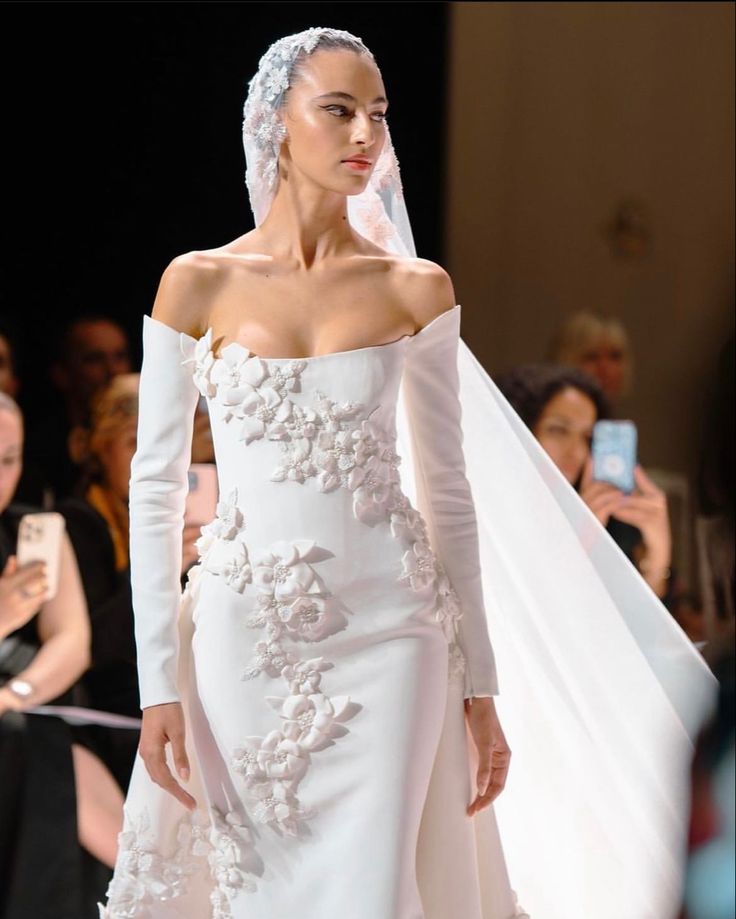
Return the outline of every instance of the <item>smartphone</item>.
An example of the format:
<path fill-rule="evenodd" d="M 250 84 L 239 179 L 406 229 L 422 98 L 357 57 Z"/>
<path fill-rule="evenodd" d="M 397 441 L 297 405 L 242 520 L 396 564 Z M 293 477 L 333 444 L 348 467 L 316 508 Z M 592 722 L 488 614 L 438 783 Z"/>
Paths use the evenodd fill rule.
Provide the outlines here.
<path fill-rule="evenodd" d="M 595 423 L 591 449 L 593 461 L 592 478 L 597 481 L 610 483 L 625 493 L 630 493 L 635 489 L 634 470 L 637 460 L 637 428 L 631 420 L 603 420 Z"/>
<path fill-rule="evenodd" d="M 65 525 L 63 516 L 56 512 L 41 512 L 23 515 L 19 523 L 16 555 L 19 569 L 30 562 L 43 561 L 46 565 L 48 588 L 45 600 L 51 599 L 58 590 L 61 556 L 61 548 Z"/>
<path fill-rule="evenodd" d="M 196 463 L 190 466 L 188 474 L 189 488 L 185 508 L 185 524 L 202 526 L 211 522 L 216 517 L 216 507 L 218 500 L 218 485 L 216 465 L 207 463 L 200 464 Z"/>

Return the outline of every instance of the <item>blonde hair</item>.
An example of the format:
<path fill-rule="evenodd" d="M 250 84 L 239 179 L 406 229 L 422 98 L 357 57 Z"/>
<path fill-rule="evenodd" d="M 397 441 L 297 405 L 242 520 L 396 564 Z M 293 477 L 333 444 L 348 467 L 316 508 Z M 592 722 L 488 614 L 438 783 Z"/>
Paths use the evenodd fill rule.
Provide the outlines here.
<path fill-rule="evenodd" d="M 140 375 L 136 373 L 116 375 L 107 386 L 92 399 L 89 438 L 89 452 L 97 455 L 106 442 L 138 417 L 138 404 Z"/>
<path fill-rule="evenodd" d="M 571 367 L 581 367 L 585 353 L 605 341 L 620 347 L 623 354 L 623 378 L 622 393 L 627 393 L 630 389 L 633 378 L 633 362 L 629 338 L 624 326 L 618 318 L 588 311 L 581 311 L 572 315 L 560 325 L 553 340 L 548 357 L 552 362 Z"/>

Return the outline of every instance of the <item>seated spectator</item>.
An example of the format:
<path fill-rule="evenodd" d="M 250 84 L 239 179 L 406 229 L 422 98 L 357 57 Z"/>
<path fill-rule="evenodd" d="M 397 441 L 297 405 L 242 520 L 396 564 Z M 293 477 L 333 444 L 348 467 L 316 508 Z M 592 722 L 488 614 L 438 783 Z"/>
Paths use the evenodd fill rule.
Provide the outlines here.
<path fill-rule="evenodd" d="M 2 320 L 0 324 L 0 391 L 17 401 L 21 388 L 18 369 L 19 361 L 17 342 L 17 335 L 13 327 Z M 44 507 L 50 507 L 53 500 L 52 492 L 45 480 L 43 472 L 37 463 L 26 460 L 23 464 L 21 478 L 16 489 L 16 500 Z"/>
<path fill-rule="evenodd" d="M 79 473 L 80 445 L 85 443 L 92 397 L 116 375 L 131 372 L 128 339 L 123 329 L 111 319 L 96 314 L 73 319 L 63 330 L 49 371 L 54 393 L 44 401 L 30 428 L 25 456 L 41 466 L 57 500 L 72 494 Z"/>
<path fill-rule="evenodd" d="M 131 463 L 136 447 L 139 374 L 123 374 L 117 376 L 93 398 L 89 436 L 78 495 L 58 503 L 57 508 L 64 516 L 80 569 L 92 626 L 92 664 L 80 682 L 79 703 L 96 709 L 134 717 L 140 716 L 128 548 L 129 539 L 128 491 Z M 121 788 L 126 791 L 137 749 L 138 731 L 98 727 L 90 730 L 97 743 L 96 749 L 116 778 Z M 182 575 L 198 559 L 194 541 L 200 536 L 200 527 L 184 527 Z"/>
<path fill-rule="evenodd" d="M 555 366 L 529 365 L 514 369 L 496 379 L 498 387 L 555 463 L 659 597 L 669 604 L 673 601 L 671 563 L 671 538 L 666 497 L 637 463 L 634 471 L 636 487 L 632 494 L 627 495 L 612 485 L 592 480 L 591 441 L 595 422 L 609 417 L 608 403 L 597 383 L 585 373 L 571 368 Z"/>
<path fill-rule="evenodd" d="M 597 380 L 610 407 L 617 406 L 621 397 L 630 393 L 633 373 L 633 361 L 628 336 L 622 323 L 616 318 L 585 311 L 570 316 L 560 327 L 553 340 L 549 355 L 550 363 L 579 369 Z"/>
<path fill-rule="evenodd" d="M 116 853 L 116 840 L 122 826 L 122 793 L 100 760 L 88 749 L 75 741 L 75 732 L 62 718 L 25 712 L 30 706 L 64 704 L 71 701 L 69 689 L 89 665 L 90 627 L 77 565 L 68 536 L 62 541 L 58 590 L 48 599 L 45 566 L 38 562 L 18 568 L 16 553 L 17 534 L 22 515 L 39 509 L 11 503 L 22 470 L 23 420 L 17 404 L 4 393 L 0 397 L 0 690 L 0 915 L 7 919 L 92 919 L 94 902 L 104 891 Z"/>

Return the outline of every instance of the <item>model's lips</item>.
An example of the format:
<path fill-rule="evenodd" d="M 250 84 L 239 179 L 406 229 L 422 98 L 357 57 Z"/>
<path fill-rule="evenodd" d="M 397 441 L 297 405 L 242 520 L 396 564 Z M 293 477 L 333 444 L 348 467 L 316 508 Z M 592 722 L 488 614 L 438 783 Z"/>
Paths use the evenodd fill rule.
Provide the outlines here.
<path fill-rule="evenodd" d="M 341 162 L 350 163 L 356 163 L 366 165 L 371 165 L 372 161 L 365 157 L 358 156 L 346 159 Z"/>

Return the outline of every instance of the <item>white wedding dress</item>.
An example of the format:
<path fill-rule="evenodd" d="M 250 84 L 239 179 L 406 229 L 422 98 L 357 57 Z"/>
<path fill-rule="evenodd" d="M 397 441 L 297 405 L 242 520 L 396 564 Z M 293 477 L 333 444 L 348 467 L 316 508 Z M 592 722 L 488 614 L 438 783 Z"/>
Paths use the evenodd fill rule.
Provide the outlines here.
<path fill-rule="evenodd" d="M 241 344 L 213 344 L 211 331 L 198 340 L 145 316 L 138 447 L 131 475 L 131 554 L 142 707 L 180 699 L 184 707 L 192 777 L 186 786 L 199 804 L 192 814 L 154 783 L 138 757 L 125 805 L 125 822 L 115 872 L 101 916 L 110 919 L 505 919 L 524 915 L 511 890 L 492 807 L 471 819 L 464 811 L 475 795 L 475 751 L 465 723 L 463 698 L 498 693 L 495 664 L 483 604 L 475 513 L 463 463 L 457 363 L 461 307 L 455 306 L 413 335 L 380 345 L 302 359 L 260 358 Z M 200 557 L 181 600 L 178 588 L 182 524 L 193 413 L 200 393 L 208 399 L 219 479 L 220 505 L 199 542 Z M 396 412 L 401 384 L 411 430 L 413 463 L 407 480 L 424 482 L 419 512 L 405 494 L 396 439 Z"/>

